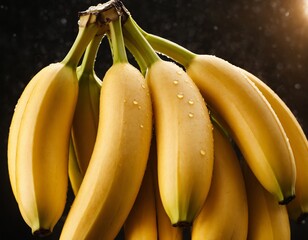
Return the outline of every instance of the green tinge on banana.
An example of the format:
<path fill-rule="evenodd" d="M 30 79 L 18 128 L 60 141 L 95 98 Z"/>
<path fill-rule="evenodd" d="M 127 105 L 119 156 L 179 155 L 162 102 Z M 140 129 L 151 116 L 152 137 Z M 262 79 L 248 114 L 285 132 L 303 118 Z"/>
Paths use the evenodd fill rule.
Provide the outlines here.
<path fill-rule="evenodd" d="M 23 218 L 32 230 L 33 235 L 43 236 L 50 233 L 61 216 L 66 203 L 67 184 L 68 172 L 67 174 L 69 138 L 69 134 L 78 92 L 78 85 L 76 73 L 76 66 L 87 45 L 98 30 L 98 26 L 94 20 L 96 17 L 89 14 L 80 17 L 80 27 L 76 40 L 68 53 L 62 62 L 55 63 L 45 67 L 34 76 L 29 83 L 22 94 L 16 107 L 11 124 L 9 136 L 8 157 L 8 164 L 11 183 L 14 194 Z"/>

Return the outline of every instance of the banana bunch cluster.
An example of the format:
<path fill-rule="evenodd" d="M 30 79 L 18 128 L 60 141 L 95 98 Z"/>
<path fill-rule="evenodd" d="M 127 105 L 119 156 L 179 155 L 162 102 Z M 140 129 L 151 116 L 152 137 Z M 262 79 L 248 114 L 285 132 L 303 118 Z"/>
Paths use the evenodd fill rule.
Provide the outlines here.
<path fill-rule="evenodd" d="M 53 228 L 63 214 L 69 180 L 75 195 L 60 236 L 60 240 L 95 239 L 114 239 L 122 229 L 126 239 L 183 239 L 183 229 L 187 229 L 192 239 L 290 239 L 290 218 L 302 222 L 308 213 L 308 141 L 300 125 L 290 110 L 274 91 L 254 75 L 218 57 L 196 54 L 172 42 L 146 32 L 139 27 L 123 4 L 117 0 L 112 0 L 106 3 L 95 6 L 80 14 L 79 32 L 73 45 L 63 61 L 49 65 L 36 74 L 24 90 L 16 106 L 10 128 L 8 146 L 8 168 L 12 189 L 23 218 L 31 228 L 34 235 L 44 236 L 52 232 Z M 96 56 L 101 42 L 105 36 L 109 40 L 113 62 L 101 80 L 94 71 Z M 136 59 L 137 67 L 128 61 L 126 48 Z M 161 53 L 173 60 L 162 60 Z"/>

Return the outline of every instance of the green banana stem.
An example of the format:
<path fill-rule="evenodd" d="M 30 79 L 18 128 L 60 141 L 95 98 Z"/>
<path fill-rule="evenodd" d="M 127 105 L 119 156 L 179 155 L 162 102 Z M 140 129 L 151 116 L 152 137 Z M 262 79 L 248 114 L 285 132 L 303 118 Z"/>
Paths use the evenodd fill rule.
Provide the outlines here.
<path fill-rule="evenodd" d="M 124 63 L 128 62 L 123 36 L 122 32 L 121 17 L 120 15 L 119 18 L 115 20 L 110 22 L 109 25 L 110 31 L 110 35 L 109 42 L 111 42 L 111 49 L 112 53 L 113 61 L 114 64 L 119 63 Z"/>
<path fill-rule="evenodd" d="M 95 61 L 99 47 L 103 37 L 104 37 L 104 34 L 98 34 L 100 35 L 96 35 L 89 44 L 84 54 L 81 66 L 81 72 L 90 73 L 91 73 L 94 71 L 94 67 Z"/>
<path fill-rule="evenodd" d="M 141 73 L 145 76 L 147 68 L 146 62 L 144 61 L 143 57 L 136 46 L 130 41 L 128 40 L 130 39 L 125 38 L 125 45 L 128 49 L 129 51 L 134 57 L 136 61 L 139 66 Z"/>
<path fill-rule="evenodd" d="M 93 38 L 98 31 L 99 29 L 96 18 L 97 18 L 95 15 L 90 13 L 90 14 L 80 16 L 79 23 L 79 29 L 78 34 L 71 48 L 65 57 L 62 61 L 63 64 L 72 66 L 72 67 L 76 68 L 85 50 L 89 43 Z"/>
<path fill-rule="evenodd" d="M 144 37 L 156 51 L 165 55 L 166 55 L 182 65 L 186 68 L 187 67 L 188 67 L 193 58 L 197 55 L 196 54 L 181 46 L 171 41 L 155 35 L 154 34 L 150 34 L 145 31 L 132 19 L 132 22 L 136 28 L 138 28 L 139 32 L 141 32 Z"/>
<path fill-rule="evenodd" d="M 139 30 L 135 25 L 133 21 L 131 16 L 129 15 L 126 21 L 123 26 L 123 32 L 125 39 L 127 39 L 131 44 L 135 46 L 136 50 L 137 48 L 139 52 L 140 53 L 136 55 L 142 56 L 143 59 L 145 63 L 148 68 L 154 63 L 160 59 L 152 47 L 145 38 Z"/>

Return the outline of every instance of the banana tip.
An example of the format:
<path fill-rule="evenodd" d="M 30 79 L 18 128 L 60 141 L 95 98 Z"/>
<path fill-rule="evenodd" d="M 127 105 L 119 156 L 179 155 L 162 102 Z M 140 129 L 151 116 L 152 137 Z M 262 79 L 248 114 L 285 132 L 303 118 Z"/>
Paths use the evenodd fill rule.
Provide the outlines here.
<path fill-rule="evenodd" d="M 191 222 L 185 221 L 180 221 L 171 225 L 174 227 L 187 228 L 192 226 Z"/>
<path fill-rule="evenodd" d="M 280 206 L 281 205 L 285 205 L 292 201 L 295 197 L 295 195 L 291 195 L 291 196 L 286 197 L 281 201 L 279 201 Z"/>
<path fill-rule="evenodd" d="M 33 235 L 37 237 L 45 237 L 51 234 L 51 230 L 49 229 L 48 229 L 41 228 L 33 232 Z"/>

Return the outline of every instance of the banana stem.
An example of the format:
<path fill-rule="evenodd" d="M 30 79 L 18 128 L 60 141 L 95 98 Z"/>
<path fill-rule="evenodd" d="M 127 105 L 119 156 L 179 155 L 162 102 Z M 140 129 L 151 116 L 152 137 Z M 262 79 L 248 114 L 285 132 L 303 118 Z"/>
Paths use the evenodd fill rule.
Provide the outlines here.
<path fill-rule="evenodd" d="M 136 61 L 139 66 L 141 73 L 142 73 L 144 77 L 147 69 L 147 67 L 146 63 L 143 58 L 143 57 L 136 46 L 132 43 L 128 40 L 130 39 L 125 38 L 125 45 L 128 49 L 129 51 L 134 57 Z"/>
<path fill-rule="evenodd" d="M 110 32 L 111 48 L 113 58 L 113 62 L 114 64 L 119 63 L 123 63 L 128 62 L 127 56 L 126 53 L 124 41 L 122 32 L 121 17 L 120 15 L 119 18 L 116 20 L 109 23 Z"/>
<path fill-rule="evenodd" d="M 87 47 L 84 55 L 83 58 L 81 66 L 81 70 L 82 72 L 91 73 L 94 69 L 94 65 L 97 54 L 101 41 L 104 36 L 104 34 L 99 34 L 94 37 Z"/>
<path fill-rule="evenodd" d="M 88 15 L 84 15 L 80 16 L 79 23 L 79 29 L 78 34 L 71 48 L 65 57 L 62 61 L 63 64 L 69 65 L 75 68 L 76 68 L 85 50 L 89 43 L 93 38 L 98 31 L 99 27 L 96 21 L 97 20 L 95 15 L 91 14 L 86 14 Z"/>
<path fill-rule="evenodd" d="M 152 47 L 134 24 L 131 16 L 129 15 L 126 21 L 123 26 L 123 32 L 125 39 L 126 39 L 134 45 L 135 45 L 139 52 L 139 55 L 143 58 L 145 63 L 148 68 L 154 63 L 160 59 Z"/>
<path fill-rule="evenodd" d="M 137 27 L 144 37 L 156 51 L 165 55 L 171 58 L 185 67 L 185 68 L 188 67 L 193 58 L 197 55 L 196 54 L 181 46 L 171 41 L 155 35 L 154 34 L 150 34 L 145 31 L 133 20 L 132 21 L 136 28 Z"/>

